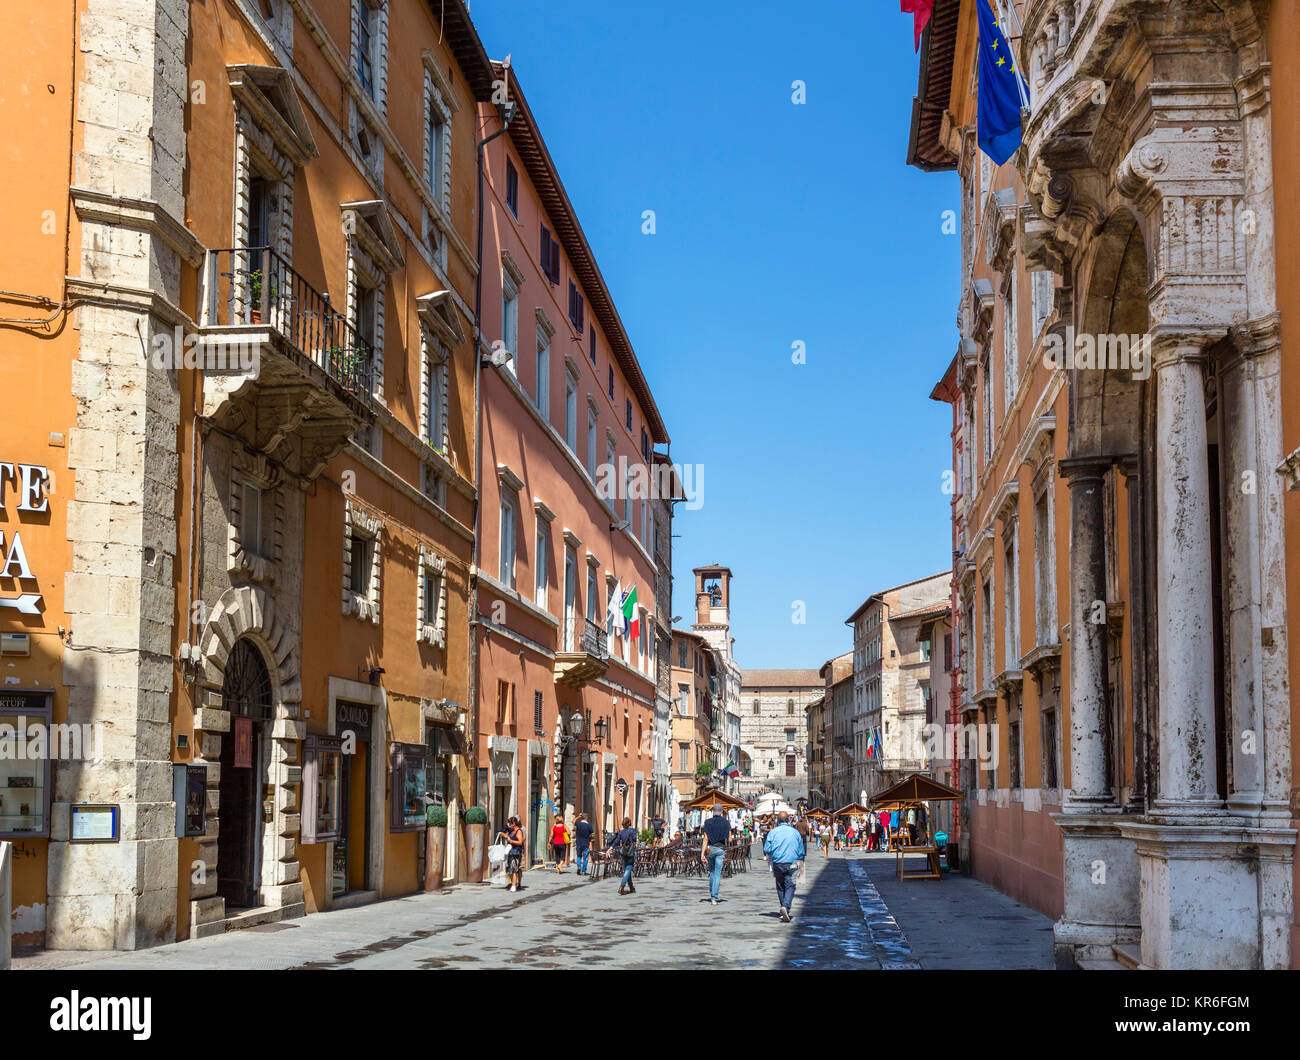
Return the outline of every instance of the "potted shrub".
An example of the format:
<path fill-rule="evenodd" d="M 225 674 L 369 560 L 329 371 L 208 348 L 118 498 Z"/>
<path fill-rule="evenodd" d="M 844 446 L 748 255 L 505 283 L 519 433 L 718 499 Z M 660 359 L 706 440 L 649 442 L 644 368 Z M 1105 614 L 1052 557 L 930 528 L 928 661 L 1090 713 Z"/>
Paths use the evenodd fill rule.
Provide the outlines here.
<path fill-rule="evenodd" d="M 442 888 L 445 857 L 447 813 L 444 807 L 438 805 L 428 806 L 426 813 L 426 862 L 424 888 L 426 892 L 438 891 Z"/>
<path fill-rule="evenodd" d="M 484 883 L 484 863 L 486 852 L 487 812 L 480 807 L 474 806 L 466 810 L 464 815 L 467 855 L 467 878 L 469 883 Z"/>

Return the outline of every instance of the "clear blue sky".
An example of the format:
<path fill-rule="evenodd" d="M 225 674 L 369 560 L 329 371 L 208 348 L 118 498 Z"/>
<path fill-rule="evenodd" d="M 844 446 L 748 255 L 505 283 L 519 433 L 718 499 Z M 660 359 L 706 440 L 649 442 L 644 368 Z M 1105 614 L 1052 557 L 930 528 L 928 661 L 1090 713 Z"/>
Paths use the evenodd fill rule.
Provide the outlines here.
<path fill-rule="evenodd" d="M 845 618 L 872 592 L 946 569 L 951 559 L 949 509 L 940 478 L 950 464 L 951 408 L 928 397 L 956 350 L 959 238 L 941 233 L 942 212 L 960 208 L 956 175 L 923 173 L 904 164 L 918 66 L 910 19 L 893 0 L 840 0 L 797 7 L 765 0 L 721 0 L 675 7 L 635 2 L 472 0 L 472 16 L 491 58 L 511 58 L 669 428 L 675 462 L 703 464 L 703 508 L 679 511 L 674 525 L 675 613 L 693 621 L 693 566 L 723 562 L 734 571 L 732 618 L 738 660 L 744 668 L 812 668 L 853 646 Z M 656 211 L 657 234 L 641 234 L 642 211 Z M 806 104 L 791 103 L 793 81 L 806 82 Z M 791 364 L 793 342 L 805 342 L 807 364 Z M 805 624 L 791 622 L 795 600 L 806 605 Z"/>

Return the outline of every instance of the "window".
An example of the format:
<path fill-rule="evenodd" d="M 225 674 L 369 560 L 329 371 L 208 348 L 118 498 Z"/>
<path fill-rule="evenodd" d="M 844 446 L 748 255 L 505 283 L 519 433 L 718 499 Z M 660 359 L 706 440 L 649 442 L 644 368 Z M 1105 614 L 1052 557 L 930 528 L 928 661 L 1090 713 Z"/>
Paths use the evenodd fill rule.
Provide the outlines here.
<path fill-rule="evenodd" d="M 500 521 L 499 561 L 499 578 L 502 583 L 512 590 L 515 586 L 514 568 L 515 564 L 515 510 L 513 502 L 509 498 L 503 497 L 501 502 Z"/>
<path fill-rule="evenodd" d="M 571 368 L 567 368 L 565 375 L 565 442 L 575 455 L 578 437 L 578 380 Z"/>
<path fill-rule="evenodd" d="M 647 612 L 642 608 L 640 615 L 639 629 L 640 645 L 639 654 L 643 665 L 643 669 L 648 670 L 649 666 L 648 633 L 649 627 Z"/>
<path fill-rule="evenodd" d="M 497 691 L 497 722 L 499 726 L 504 726 L 508 723 L 513 725 L 513 685 L 509 682 L 499 679 Z"/>
<path fill-rule="evenodd" d="M 3 775 L 3 809 L 0 813 L 0 837 L 24 839 L 49 836 L 53 771 L 50 763 L 54 740 L 33 740 L 29 743 L 21 740 L 0 762 L 0 771 Z M 90 751 L 81 751 L 80 726 L 70 725 L 65 729 L 54 729 L 52 722 L 52 698 L 44 692 L 11 692 L 6 689 L 4 711 L 0 715 L 0 723 L 9 734 L 28 732 L 28 726 L 39 725 L 46 734 L 63 732 L 69 734 L 58 738 L 57 757 L 90 756 Z"/>
<path fill-rule="evenodd" d="M 615 508 L 614 502 L 617 491 L 617 485 L 614 481 L 614 476 L 617 468 L 616 451 L 613 441 L 607 439 L 606 456 L 606 461 L 609 468 L 609 483 L 614 484 L 614 489 L 610 496 L 605 499 L 607 505 L 612 514 Z"/>
<path fill-rule="evenodd" d="M 796 774 L 796 756 L 792 754 L 785 756 L 785 775 L 788 777 L 794 777 Z"/>
<path fill-rule="evenodd" d="M 1020 722 L 1014 721 L 1009 726 L 1009 784 L 1012 789 L 1021 788 Z"/>
<path fill-rule="evenodd" d="M 632 429 L 632 403 L 629 397 L 626 401 L 626 410 L 625 417 L 626 427 L 630 432 Z"/>
<path fill-rule="evenodd" d="M 596 344 L 596 328 L 594 323 L 589 333 L 589 354 L 591 362 L 593 366 L 597 363 Z"/>
<path fill-rule="evenodd" d="M 614 397 L 614 370 L 612 364 L 608 368 L 608 394 L 611 401 Z"/>
<path fill-rule="evenodd" d="M 1018 585 L 1016 534 L 1016 522 L 1011 521 L 1004 556 L 1004 595 L 1005 621 L 1004 640 L 1006 657 L 1004 661 L 1004 670 L 1018 669 L 1020 656 L 1019 641 Z"/>
<path fill-rule="evenodd" d="M 437 344 L 429 343 L 425 361 L 425 395 L 424 416 L 426 436 L 429 445 L 445 455 L 446 439 L 446 427 L 445 406 L 447 398 L 447 354 Z"/>
<path fill-rule="evenodd" d="M 953 639 L 951 634 L 945 634 L 943 642 L 944 646 L 943 663 L 944 672 L 950 672 L 953 668 Z"/>
<path fill-rule="evenodd" d="M 931 640 L 928 638 L 919 641 L 919 647 L 922 661 L 930 661 L 931 657 Z"/>
<path fill-rule="evenodd" d="M 598 420 L 596 408 L 589 404 L 588 411 L 587 440 L 587 464 L 590 477 L 594 481 L 597 476 L 597 452 Z"/>
<path fill-rule="evenodd" d="M 519 188 L 518 173 L 511 159 L 507 157 L 506 162 L 506 202 L 508 207 L 517 220 L 518 214 L 518 192 Z"/>
<path fill-rule="evenodd" d="M 240 545 L 246 551 L 262 557 L 266 554 L 265 543 L 266 539 L 263 530 L 263 491 L 249 482 L 243 482 L 242 487 L 240 522 Z"/>
<path fill-rule="evenodd" d="M 690 752 L 688 743 L 683 743 L 679 745 L 679 772 L 688 772 L 690 768 L 689 758 Z"/>
<path fill-rule="evenodd" d="M 588 564 L 586 607 L 586 619 L 599 625 L 597 580 L 598 576 L 598 565 L 589 559 Z"/>
<path fill-rule="evenodd" d="M 1036 338 L 1049 318 L 1054 307 L 1054 292 L 1055 284 L 1054 275 L 1050 270 L 1031 272 L 1032 311 L 1033 315 L 1033 336 Z"/>
<path fill-rule="evenodd" d="M 442 647 L 446 647 L 446 582 L 445 578 L 446 562 L 444 558 L 421 545 L 419 560 L 420 585 L 417 606 L 417 641 Z"/>
<path fill-rule="evenodd" d="M 797 734 L 797 730 L 793 728 L 787 728 L 785 731 L 785 742 L 789 744 L 795 741 Z"/>
<path fill-rule="evenodd" d="M 651 459 L 649 433 L 643 425 L 641 432 L 641 450 L 643 458 L 648 464 Z"/>
<path fill-rule="evenodd" d="M 689 687 L 683 683 L 678 685 L 679 714 L 685 718 L 690 715 L 690 703 L 689 699 L 690 695 Z"/>
<path fill-rule="evenodd" d="M 356 35 L 356 46 L 355 69 L 364 91 L 371 99 L 375 99 L 374 72 L 374 62 L 375 14 L 365 0 L 354 0 Z"/>
<path fill-rule="evenodd" d="M 351 531 L 350 535 L 351 541 L 349 577 L 349 586 L 352 592 L 364 596 L 369 594 L 370 585 L 372 540 Z"/>
<path fill-rule="evenodd" d="M 752 711 L 753 715 L 757 716 L 761 714 L 760 701 L 756 699 L 752 703 Z"/>
<path fill-rule="evenodd" d="M 983 419 L 983 462 L 986 467 L 991 458 L 993 446 L 992 441 L 993 432 L 991 364 L 986 350 L 981 363 L 981 396 Z"/>
<path fill-rule="evenodd" d="M 1059 787 L 1057 759 L 1057 715 L 1055 709 L 1042 711 L 1042 736 L 1043 786 L 1047 788 L 1054 788 Z"/>
<path fill-rule="evenodd" d="M 571 279 L 569 285 L 569 319 L 579 334 L 583 332 L 585 324 L 584 305 L 584 297 Z"/>
<path fill-rule="evenodd" d="M 550 372 L 549 359 L 550 348 L 549 336 L 543 327 L 539 324 L 537 329 L 536 340 L 536 379 L 535 404 L 543 419 L 549 422 L 550 417 L 549 400 L 549 376 Z"/>
<path fill-rule="evenodd" d="M 429 117 L 426 127 L 426 185 L 430 195 L 436 203 L 445 208 L 443 193 L 444 154 L 446 147 L 447 125 L 443 119 L 436 99 L 430 99 L 428 103 Z"/>
<path fill-rule="evenodd" d="M 985 579 L 982 585 L 982 612 L 981 616 L 982 650 L 982 662 L 981 687 L 986 688 L 992 687 L 993 665 L 992 604 L 992 587 L 991 580 Z"/>
<path fill-rule="evenodd" d="M 534 601 L 542 610 L 548 607 L 548 579 L 550 560 L 550 525 L 543 519 L 538 517 L 536 532 L 534 564 L 535 576 L 535 596 Z"/>
<path fill-rule="evenodd" d="M 1004 409 L 1009 410 L 1013 404 L 1018 387 L 1019 377 L 1016 307 L 1015 306 L 1017 281 L 1015 265 L 1009 266 L 1009 277 L 1004 291 L 1003 308 L 1004 325 L 1003 348 L 1004 370 Z"/>
<path fill-rule="evenodd" d="M 794 699 L 787 699 L 787 714 L 791 716 L 795 714 Z"/>
<path fill-rule="evenodd" d="M 540 232 L 540 247 L 541 267 L 543 272 L 552 284 L 558 284 L 560 272 L 560 250 L 558 242 L 554 240 L 549 229 L 541 225 Z"/>
<path fill-rule="evenodd" d="M 534 728 L 537 733 L 544 733 L 543 705 L 543 692 L 539 690 L 534 692 Z"/>
<path fill-rule="evenodd" d="M 1036 638 L 1039 646 L 1057 642 L 1055 598 L 1055 566 L 1053 558 L 1052 526 L 1050 512 L 1051 483 L 1049 479 L 1035 499 L 1034 521 L 1035 577 L 1035 614 Z"/>
<path fill-rule="evenodd" d="M 509 371 L 517 376 L 518 328 L 518 285 L 508 271 L 503 271 L 503 310 L 502 341 L 511 356 L 506 365 Z"/>

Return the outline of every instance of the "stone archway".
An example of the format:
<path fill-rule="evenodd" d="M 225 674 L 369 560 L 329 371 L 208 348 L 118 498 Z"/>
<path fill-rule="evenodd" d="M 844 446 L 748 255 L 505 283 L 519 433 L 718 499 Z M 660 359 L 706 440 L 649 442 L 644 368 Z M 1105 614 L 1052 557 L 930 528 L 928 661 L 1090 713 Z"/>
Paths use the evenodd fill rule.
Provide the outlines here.
<path fill-rule="evenodd" d="M 304 915 L 305 909 L 296 844 L 299 829 L 297 785 L 300 781 L 300 744 L 305 735 L 300 713 L 302 695 L 299 668 L 298 633 L 278 615 L 273 597 L 257 586 L 241 586 L 228 589 L 214 606 L 198 640 L 202 661 L 196 673 L 196 746 L 199 764 L 217 765 L 232 728 L 232 712 L 222 697 L 229 665 L 251 646 L 265 665 L 270 684 L 270 717 L 264 724 L 268 750 L 261 763 L 260 793 L 270 796 L 271 818 L 263 826 L 261 837 L 261 870 L 256 881 L 262 906 L 273 911 L 272 920 Z M 218 827 L 199 840 L 200 859 L 206 867 L 203 882 L 191 885 L 191 937 L 196 937 L 222 930 L 220 923 L 226 918 L 225 900 L 217 895 Z M 209 770 L 209 821 L 220 820 L 221 770 Z"/>

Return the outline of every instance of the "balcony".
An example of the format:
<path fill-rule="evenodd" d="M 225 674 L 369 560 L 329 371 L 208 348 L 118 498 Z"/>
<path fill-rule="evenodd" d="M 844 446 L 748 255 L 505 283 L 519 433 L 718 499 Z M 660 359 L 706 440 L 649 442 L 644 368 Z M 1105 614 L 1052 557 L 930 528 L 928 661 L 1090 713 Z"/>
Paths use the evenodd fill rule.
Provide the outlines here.
<path fill-rule="evenodd" d="M 554 665 L 554 676 L 556 684 L 576 688 L 580 688 L 588 682 L 603 676 L 610 665 L 606 631 L 589 620 L 570 616 L 564 623 L 564 650 L 556 653 Z"/>
<path fill-rule="evenodd" d="M 371 405 L 372 351 L 325 294 L 320 293 L 271 248 L 244 247 L 208 251 L 201 319 L 202 364 L 205 370 L 204 415 L 304 480 L 314 479 L 360 427 L 375 421 Z"/>

